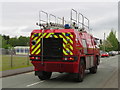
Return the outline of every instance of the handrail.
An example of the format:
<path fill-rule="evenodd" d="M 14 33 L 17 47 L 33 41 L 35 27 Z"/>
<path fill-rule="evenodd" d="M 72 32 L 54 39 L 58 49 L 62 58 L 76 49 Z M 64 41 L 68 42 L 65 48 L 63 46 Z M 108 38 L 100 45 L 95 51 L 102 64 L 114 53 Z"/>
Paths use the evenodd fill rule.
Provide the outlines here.
<path fill-rule="evenodd" d="M 57 24 L 59 24 L 59 22 L 58 21 L 61 20 L 61 24 L 63 24 L 63 19 L 59 17 L 57 18 Z"/>
<path fill-rule="evenodd" d="M 53 23 L 51 21 L 51 17 L 55 18 L 55 24 L 56 22 L 56 16 L 52 14 L 50 14 L 49 17 L 49 22 Z"/>
<path fill-rule="evenodd" d="M 77 11 L 73 9 L 71 9 L 71 23 L 72 25 L 72 20 L 77 23 L 77 15 Z M 76 16 L 75 20 L 73 17 L 73 12 L 75 12 L 76 13 L 75 17 Z"/>
<path fill-rule="evenodd" d="M 89 19 L 85 17 L 84 17 L 88 22 L 88 24 L 86 26 L 85 24 L 83 25 L 89 29 Z"/>
<path fill-rule="evenodd" d="M 47 12 L 41 11 L 39 13 L 39 24 L 37 25 L 42 26 L 44 27 L 42 28 L 45 28 L 58 27 L 56 28 L 60 27 L 64 27 L 65 24 L 70 24 L 71 27 L 69 28 L 73 28 L 74 27 L 76 29 L 80 29 L 84 30 L 84 28 L 88 28 L 89 30 L 89 19 L 84 16 L 83 14 L 79 13 L 74 9 L 71 9 L 70 20 L 71 21 L 68 21 L 64 20 L 64 16 L 63 18 L 57 17 L 55 15 L 46 13 Z M 42 13 L 48 18 L 45 20 L 42 19 L 42 14 L 41 16 Z M 86 21 L 87 19 L 87 25 L 86 23 L 85 19 Z"/>
<path fill-rule="evenodd" d="M 84 27 L 84 18 L 83 14 L 79 13 L 78 16 L 78 27 L 80 23 L 81 24 L 83 29 Z M 80 22 L 80 16 L 82 16 L 82 22 Z"/>
<path fill-rule="evenodd" d="M 41 21 L 48 23 L 48 13 L 44 11 L 39 11 L 39 23 L 41 23 Z M 46 22 L 45 20 L 42 20 L 42 18 L 41 13 L 45 14 L 47 18 Z"/>

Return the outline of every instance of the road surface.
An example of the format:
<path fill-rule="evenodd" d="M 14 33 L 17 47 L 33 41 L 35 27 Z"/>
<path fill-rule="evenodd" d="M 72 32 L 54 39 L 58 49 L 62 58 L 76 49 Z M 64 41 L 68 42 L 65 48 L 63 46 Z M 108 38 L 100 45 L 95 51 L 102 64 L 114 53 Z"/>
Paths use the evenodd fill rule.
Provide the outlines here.
<path fill-rule="evenodd" d="M 95 74 L 90 74 L 89 71 L 86 71 L 86 74 L 83 82 L 76 82 L 72 79 L 72 75 L 70 74 L 62 73 L 62 74 L 60 73 L 56 73 L 58 72 L 53 73 L 51 79 L 49 80 L 42 80 L 44 81 L 39 80 L 37 76 L 34 76 L 34 72 L 32 72 L 16 75 L 2 78 L 2 87 L 5 88 L 118 88 L 118 55 L 110 57 L 106 58 L 108 57 L 104 58 L 101 58 L 101 62 L 98 68 L 98 72 Z M 120 58 L 120 55 L 119 56 Z"/>

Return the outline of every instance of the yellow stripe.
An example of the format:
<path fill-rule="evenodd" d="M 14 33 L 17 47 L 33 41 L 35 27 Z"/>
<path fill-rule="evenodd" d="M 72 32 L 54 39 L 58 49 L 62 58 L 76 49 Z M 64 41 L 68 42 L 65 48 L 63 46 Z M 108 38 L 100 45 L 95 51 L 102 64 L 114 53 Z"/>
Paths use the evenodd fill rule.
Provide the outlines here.
<path fill-rule="evenodd" d="M 71 38 L 73 38 L 73 34 L 69 33 Z"/>
<path fill-rule="evenodd" d="M 58 36 L 56 35 L 53 36 L 56 38 L 58 38 Z"/>
<path fill-rule="evenodd" d="M 69 54 L 67 53 L 66 52 L 63 48 L 63 52 L 66 56 L 67 55 Z"/>
<path fill-rule="evenodd" d="M 66 56 L 67 55 L 69 54 L 67 53 L 66 52 L 63 48 L 63 52 Z M 65 43 L 64 45 L 63 43 L 63 47 L 66 49 Z"/>
<path fill-rule="evenodd" d="M 41 50 L 40 49 L 35 53 L 38 54 L 39 54 Z"/>
<path fill-rule="evenodd" d="M 39 33 L 39 37 L 41 34 L 43 33 Z"/>
<path fill-rule="evenodd" d="M 65 52 L 68 50 L 69 51 L 70 51 L 70 55 L 73 55 L 73 53 L 68 49 L 70 48 L 66 48 L 66 47 L 63 43 L 63 47 L 67 50 L 64 52 L 65 55 L 67 55 L 69 54 Z M 62 39 L 63 37 L 63 41 L 67 44 L 67 40 L 61 35 L 59 35 Z M 73 50 L 73 47 L 70 45 L 71 50 Z M 65 34 L 66 33 L 62 33 L 64 36 Z M 66 37 L 67 36 L 65 36 L 65 37 Z"/>
<path fill-rule="evenodd" d="M 65 37 L 66 37 L 65 39 L 62 35 L 59 35 L 60 38 L 63 38 L 63 42 L 65 42 L 63 43 L 63 47 L 65 48 L 65 50 L 63 49 L 63 52 L 65 55 L 68 55 L 69 53 L 66 52 L 67 50 L 70 51 L 70 55 L 73 55 L 73 53 L 69 50 L 69 48 L 66 48 L 65 44 L 64 43 L 66 43 L 67 44 L 68 41 L 66 40 L 66 38 L 69 39 L 70 41 L 73 44 L 73 41 L 70 39 L 73 38 L 73 35 L 70 34 L 70 37 L 67 36 L 67 37 L 65 36 L 65 33 L 62 33 Z M 32 50 L 35 46 L 36 48 L 32 51 L 32 54 L 34 54 L 36 50 L 41 47 L 40 46 L 42 45 L 38 44 L 40 42 L 41 39 L 39 39 L 36 41 L 36 44 L 38 44 L 38 46 L 36 46 L 34 45 L 32 46 Z M 45 38 L 49 38 L 51 34 L 54 34 L 54 33 L 49 33 Z M 47 33 L 43 33 L 43 35 L 40 38 L 44 37 Z M 41 50 L 39 50 L 36 52 L 36 54 L 39 54 Z M 73 47 L 70 45 L 70 49 L 73 50 Z M 58 38 L 58 36 L 57 35 L 54 35 L 55 38 Z M 38 37 L 35 37 L 34 40 L 36 40 Z M 42 33 L 39 33 L 39 37 Z M 34 35 L 32 35 L 32 38 L 34 37 Z M 70 38 L 70 37 L 72 37 Z M 36 33 L 35 34 L 36 34 Z"/>
<path fill-rule="evenodd" d="M 73 44 L 73 42 L 70 37 L 69 39 L 69 36 L 65 36 L 65 33 L 62 34 L 66 37 L 66 38 L 70 40 L 71 44 Z"/>
<path fill-rule="evenodd" d="M 33 55 L 35 51 L 39 48 L 40 48 L 40 44 L 38 44 L 38 45 L 32 52 Z"/>
<path fill-rule="evenodd" d="M 48 33 L 43 33 L 43 35 L 39 38 L 42 38 Z"/>
<path fill-rule="evenodd" d="M 37 44 L 41 42 L 39 41 L 42 39 L 38 39 L 36 42 L 36 45 L 32 45 L 32 50 L 35 46 L 36 47 Z"/>
<path fill-rule="evenodd" d="M 50 32 L 45 38 L 49 38 L 51 34 Z"/>
<path fill-rule="evenodd" d="M 39 37 L 36 37 L 32 40 L 35 40 Z"/>
<path fill-rule="evenodd" d="M 41 39 L 39 38 L 36 42 L 37 45 L 39 43 Z M 32 50 L 35 46 L 36 48 L 36 45 L 32 45 Z M 36 37 L 32 40 L 35 40 L 39 37 Z M 40 34 L 42 33 L 38 33 L 38 36 L 42 35 Z M 34 34 L 36 34 L 35 32 Z"/>
<path fill-rule="evenodd" d="M 34 36 L 35 35 L 32 35 L 32 39 Z"/>
<path fill-rule="evenodd" d="M 66 50 L 70 51 L 70 55 L 73 55 L 73 53 L 71 52 L 71 50 L 73 50 L 73 47 L 70 45 L 70 49 L 65 47 Z M 73 41 L 68 36 L 67 37 L 65 36 L 65 33 L 62 33 L 67 39 L 69 39 L 70 41 L 73 44 Z M 67 43 L 67 41 L 63 39 L 63 41 Z M 71 50 L 70 50 L 71 49 Z"/>
<path fill-rule="evenodd" d="M 59 35 L 62 39 L 63 37 L 63 41 L 66 43 L 67 43 L 66 39 L 61 35 Z"/>
<path fill-rule="evenodd" d="M 70 37 L 73 38 L 73 36 L 74 35 L 70 34 Z"/>
<path fill-rule="evenodd" d="M 32 38 L 33 38 L 36 33 L 33 33 Z"/>
<path fill-rule="evenodd" d="M 63 43 L 63 47 L 66 49 L 65 43 L 64 45 Z"/>
<path fill-rule="evenodd" d="M 73 48 L 70 44 L 70 49 L 73 50 Z"/>

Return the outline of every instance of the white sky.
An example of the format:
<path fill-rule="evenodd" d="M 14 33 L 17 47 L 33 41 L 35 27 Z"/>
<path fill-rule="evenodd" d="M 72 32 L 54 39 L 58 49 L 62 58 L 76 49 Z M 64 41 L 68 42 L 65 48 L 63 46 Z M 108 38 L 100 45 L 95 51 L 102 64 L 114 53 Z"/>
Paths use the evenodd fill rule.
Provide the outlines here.
<path fill-rule="evenodd" d="M 106 37 L 108 35 L 112 28 L 114 28 L 117 32 L 118 34 L 118 2 L 114 0 L 108 0 L 109 2 L 88 2 L 85 0 L 86 2 L 69 2 L 66 0 L 64 0 L 68 2 L 48 2 L 45 0 L 47 2 L 34 2 L 36 1 L 32 2 L 15 2 L 13 1 L 15 0 L 10 0 L 14 2 L 7 2 L 2 3 L 2 7 L 0 3 L 0 8 L 2 11 L 0 15 L 1 16 L 2 14 L 2 25 L 0 22 L 0 28 L 1 34 L 3 34 L 10 35 L 11 37 L 15 36 L 19 36 L 21 35 L 25 36 L 29 36 L 31 31 L 34 29 L 39 28 L 39 27 L 34 24 L 38 21 L 38 15 L 40 10 L 42 10 L 55 15 L 59 17 L 63 17 L 63 16 L 67 19 L 69 16 L 70 18 L 70 12 L 71 8 L 73 8 L 87 17 L 90 21 L 90 28 L 92 28 L 92 29 L 91 33 L 95 36 L 99 38 L 103 39 L 103 33 L 106 33 Z M 115 1 L 113 2 L 110 1 Z M 118 38 L 118 35 L 117 36 Z"/>

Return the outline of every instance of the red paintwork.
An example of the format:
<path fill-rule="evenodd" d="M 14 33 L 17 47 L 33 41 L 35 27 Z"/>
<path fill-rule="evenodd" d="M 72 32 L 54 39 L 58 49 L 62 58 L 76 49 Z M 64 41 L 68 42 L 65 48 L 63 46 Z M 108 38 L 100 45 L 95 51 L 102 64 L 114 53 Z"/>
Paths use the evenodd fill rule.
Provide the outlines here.
<path fill-rule="evenodd" d="M 54 72 L 52 71 L 57 72 L 63 72 L 76 73 L 78 72 L 78 63 L 76 62 L 49 62 L 45 61 L 43 66 L 41 63 L 41 61 L 32 61 L 32 63 L 35 67 L 35 69 L 33 70 L 38 71 L 43 71 Z M 62 65 L 62 66 L 61 67 L 61 65 Z"/>
<path fill-rule="evenodd" d="M 93 56 L 100 55 L 99 51 L 100 50 L 96 48 L 94 40 L 96 39 L 91 35 L 86 32 L 79 32 L 73 29 L 54 29 L 52 30 L 44 30 L 44 33 L 66 33 L 70 32 L 72 33 L 74 38 L 73 39 L 74 44 L 73 45 L 73 52 L 75 56 L 78 56 L 78 60 L 74 62 L 64 62 L 60 61 L 62 62 L 55 61 L 57 62 L 53 61 L 55 62 L 48 61 L 44 61 L 44 65 L 41 64 L 41 61 L 34 61 L 30 62 L 34 65 L 35 69 L 33 70 L 38 71 L 43 71 L 58 72 L 66 72 L 75 73 L 79 73 L 79 67 L 80 57 L 85 57 L 90 55 Z M 84 52 L 82 44 L 82 39 L 85 39 L 87 43 L 87 48 L 88 52 L 87 54 L 89 55 L 85 55 Z M 41 30 L 33 30 L 31 34 L 32 35 L 34 33 L 40 33 L 43 31 Z M 94 64 L 96 64 L 96 59 L 94 56 Z M 31 39 L 33 38 L 30 38 L 30 47 L 31 47 Z M 30 48 L 30 52 L 31 52 L 31 48 Z M 79 48 L 81 49 L 76 49 Z M 32 55 L 35 56 L 37 55 Z M 77 38 L 77 42 L 76 40 Z"/>

